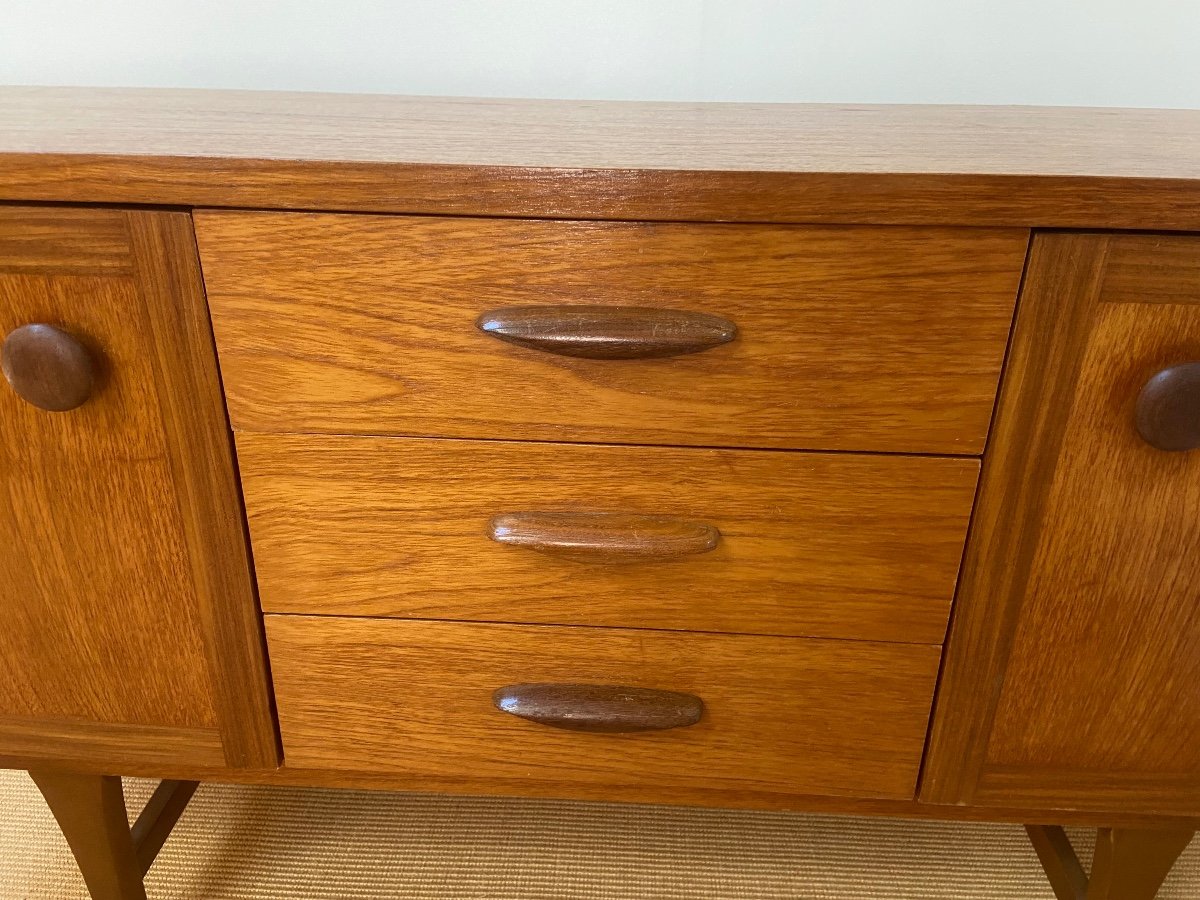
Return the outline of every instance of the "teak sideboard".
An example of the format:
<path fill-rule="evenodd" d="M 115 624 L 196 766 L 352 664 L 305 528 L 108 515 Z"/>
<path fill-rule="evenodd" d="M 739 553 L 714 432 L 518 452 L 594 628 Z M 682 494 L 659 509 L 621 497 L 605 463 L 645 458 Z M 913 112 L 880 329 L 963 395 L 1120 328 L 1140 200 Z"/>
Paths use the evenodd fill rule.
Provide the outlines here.
<path fill-rule="evenodd" d="M 213 92 L 8 88 L 0 90 L 0 479 L 0 765 L 29 770 L 59 821 L 95 898 L 144 898 L 143 877 L 199 780 L 503 794 L 1025 823 L 1059 899 L 1150 900 L 1200 820 L 1200 112 L 1013 108 L 594 103 Z M 120 775 L 164 779 L 131 829 Z M 1065 837 L 1064 823 L 1100 829 L 1089 876 Z"/>

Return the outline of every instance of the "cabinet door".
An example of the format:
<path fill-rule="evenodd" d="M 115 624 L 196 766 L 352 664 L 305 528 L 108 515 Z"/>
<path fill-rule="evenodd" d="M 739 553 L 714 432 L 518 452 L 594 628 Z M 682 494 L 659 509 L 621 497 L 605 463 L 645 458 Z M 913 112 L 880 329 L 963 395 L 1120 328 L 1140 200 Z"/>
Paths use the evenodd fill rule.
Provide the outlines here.
<path fill-rule="evenodd" d="M 1035 237 L 954 617 L 921 798 L 929 802 L 1198 814 L 1200 810 L 1200 449 L 1159 449 L 1155 443 L 1184 447 L 1200 442 L 1200 367 L 1175 369 L 1200 360 L 1200 237 L 1045 233 Z"/>
<path fill-rule="evenodd" d="M 119 771 L 123 764 L 172 763 L 205 766 L 273 765 L 277 758 L 260 632 L 227 427 L 189 216 L 185 213 L 88 209 L 0 207 L 0 336 L 5 336 L 5 381 L 0 388 L 0 752 L 10 764 L 39 759 L 84 760 Z"/>

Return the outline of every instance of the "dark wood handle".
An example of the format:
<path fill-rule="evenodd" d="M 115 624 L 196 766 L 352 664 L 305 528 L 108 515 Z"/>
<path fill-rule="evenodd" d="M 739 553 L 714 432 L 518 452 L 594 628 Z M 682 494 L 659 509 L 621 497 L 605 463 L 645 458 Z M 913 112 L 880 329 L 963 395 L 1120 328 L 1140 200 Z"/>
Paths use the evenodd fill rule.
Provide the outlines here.
<path fill-rule="evenodd" d="M 1168 451 L 1184 451 L 1200 448 L 1200 362 L 1191 362 L 1163 369 L 1150 378 L 1138 396 L 1135 409 L 1135 423 L 1138 431 L 1145 441 L 1158 449 Z"/>
<path fill-rule="evenodd" d="M 48 411 L 66 411 L 79 407 L 92 395 L 97 379 L 98 367 L 92 355 L 80 341 L 67 332 L 49 324 L 28 324 L 15 329 L 5 339 L 0 356 L 4 375 L 17 394 L 32 405 Z"/>
<path fill-rule="evenodd" d="M 627 733 L 687 727 L 699 721 L 704 709 L 703 701 L 698 696 L 671 691 L 624 686 L 584 684 L 532 683 L 510 685 L 496 690 L 493 695 L 494 704 L 500 710 L 538 723 L 570 730 L 605 733 Z"/>
<path fill-rule="evenodd" d="M 673 356 L 706 350 L 733 340 L 738 332 L 736 326 L 724 318 L 703 313 L 647 307 L 585 305 L 511 307 L 489 311 L 479 317 L 476 324 L 484 332 L 506 341 L 553 354 L 593 359 L 641 359 Z"/>
<path fill-rule="evenodd" d="M 492 518 L 488 527 L 488 535 L 493 541 L 586 562 L 608 562 L 619 563 L 659 561 L 713 551 L 720 541 L 720 532 L 714 526 L 677 517 L 599 512 L 522 511 L 501 514 Z"/>

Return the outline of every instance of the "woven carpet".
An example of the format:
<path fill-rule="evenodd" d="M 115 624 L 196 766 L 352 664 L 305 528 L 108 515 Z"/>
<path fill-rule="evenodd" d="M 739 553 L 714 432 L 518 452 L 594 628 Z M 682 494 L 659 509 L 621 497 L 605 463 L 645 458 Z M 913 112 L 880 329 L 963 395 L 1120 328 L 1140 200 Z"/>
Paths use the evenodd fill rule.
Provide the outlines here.
<path fill-rule="evenodd" d="M 547 900 L 642 898 L 745 900 L 878 900 L 1054 900 L 1021 828 L 1012 826 L 949 824 L 770 813 L 337 791 L 202 785 L 146 880 L 151 898 L 357 900 L 368 898 Z M 4 900 L 71 900 L 88 897 L 69 852 L 39 794 L 23 772 L 0 772 L 0 897 Z M 1161 893 L 1161 900 L 1200 897 L 1200 845 L 1198 841 L 1181 859 Z M 125 782 L 132 816 L 150 794 L 152 782 Z M 1086 831 L 1071 831 L 1087 854 Z"/>

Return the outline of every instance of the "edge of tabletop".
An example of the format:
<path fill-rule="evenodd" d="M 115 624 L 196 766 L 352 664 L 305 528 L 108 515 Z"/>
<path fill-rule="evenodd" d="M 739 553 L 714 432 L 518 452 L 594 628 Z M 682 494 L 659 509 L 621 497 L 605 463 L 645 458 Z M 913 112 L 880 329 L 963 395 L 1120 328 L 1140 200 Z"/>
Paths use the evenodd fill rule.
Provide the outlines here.
<path fill-rule="evenodd" d="M 1200 231 L 1200 111 L 1078 108 L 519 100 L 209 90 L 0 87 L 0 201 L 134 204 L 518 217 L 786 223 L 936 224 Z"/>

